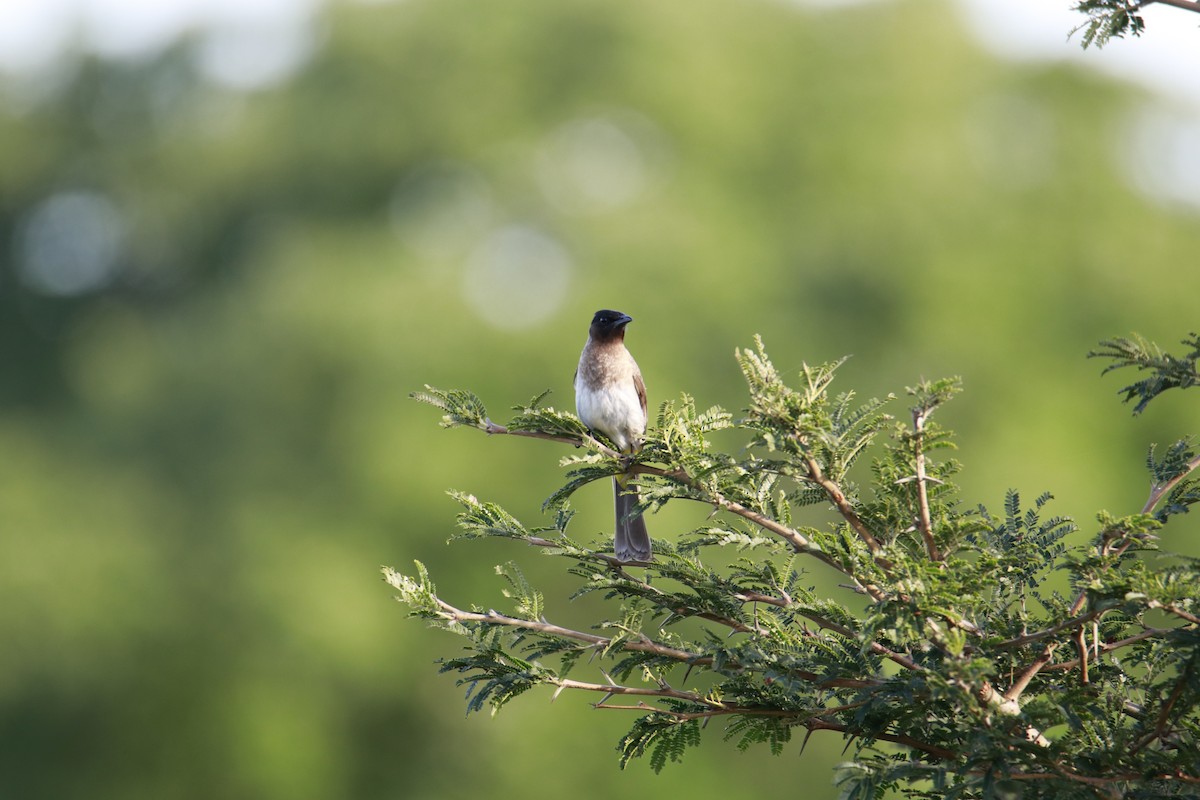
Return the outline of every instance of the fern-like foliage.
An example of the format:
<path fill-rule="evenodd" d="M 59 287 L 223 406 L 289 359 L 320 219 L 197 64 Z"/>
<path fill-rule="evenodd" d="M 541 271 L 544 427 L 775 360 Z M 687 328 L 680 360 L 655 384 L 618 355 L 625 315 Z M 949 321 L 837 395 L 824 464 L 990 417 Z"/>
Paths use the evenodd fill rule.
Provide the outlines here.
<path fill-rule="evenodd" d="M 1092 46 L 1102 47 L 1114 38 L 1122 38 L 1127 35 L 1140 36 L 1145 27 L 1144 19 L 1137 12 L 1145 4 L 1136 0 L 1080 0 L 1072 9 L 1087 16 L 1088 20 L 1071 31 L 1071 35 L 1082 31 L 1081 44 L 1084 50 Z"/>
<path fill-rule="evenodd" d="M 750 395 L 742 417 L 684 396 L 663 404 L 640 452 L 631 459 L 592 436 L 573 414 L 543 406 L 544 394 L 519 407 L 505 426 L 491 421 L 480 399 L 468 392 L 428 388 L 413 396 L 444 411 L 443 424 L 578 446 L 561 458 L 567 477 L 545 502 L 550 524 L 527 525 L 497 504 L 457 491 L 459 539 L 514 541 L 563 562 L 578 586 L 569 598 L 549 595 L 532 584 L 515 560 L 495 568 L 508 609 L 455 606 L 440 596 L 422 564 L 412 577 L 387 568 L 383 574 L 412 615 L 462 637 L 464 651 L 441 662 L 468 690 L 468 710 L 497 709 L 531 689 L 590 693 L 598 707 L 629 709 L 638 715 L 618 747 L 620 765 L 645 756 L 655 771 L 680 760 L 713 727 L 741 751 L 761 744 L 778 754 L 816 734 L 844 736 L 850 754 L 833 778 L 842 798 L 876 799 L 891 791 L 924 798 L 1195 797 L 1200 791 L 1200 575 L 1195 563 L 1158 548 L 1164 526 L 1200 499 L 1193 473 L 1200 464 L 1190 438 L 1146 457 L 1153 489 L 1144 509 L 1121 516 L 1100 512 L 1093 537 L 1078 537 L 1072 520 L 1052 512 L 1049 492 L 1028 503 L 1010 489 L 996 513 L 960 498 L 953 438 L 932 416 L 962 389 L 957 379 L 921 382 L 910 388 L 907 418 L 885 414 L 897 397 L 860 400 L 851 391 L 831 392 L 840 362 L 802 367 L 793 381 L 778 371 L 760 339 L 737 355 Z M 573 493 L 619 472 L 632 472 L 646 513 L 675 502 L 703 503 L 715 512 L 702 527 L 655 541 L 655 560 L 635 568 L 613 557 L 610 531 L 571 532 Z M 1111 340 L 1095 353 L 1155 374 L 1125 391 L 1143 405 L 1167 388 L 1190 386 L 1200 345 L 1193 335 L 1189 355 L 1174 359 L 1141 340 Z M 584 630 L 555 623 L 560 604 L 588 594 L 608 610 Z M 818 589 L 831 580 L 852 591 L 832 596 Z M 713 444 L 736 435 L 743 441 L 732 451 Z"/>
<path fill-rule="evenodd" d="M 484 404 L 474 393 L 461 390 L 443 390 L 427 385 L 423 392 L 413 392 L 410 396 L 414 399 L 441 409 L 444 413 L 442 421 L 443 427 L 451 427 L 464 426 L 485 428 L 487 419 Z"/>
<path fill-rule="evenodd" d="M 1157 345 L 1135 334 L 1130 338 L 1116 338 L 1100 342 L 1100 348 L 1089 353 L 1089 357 L 1105 358 L 1113 362 L 1104 369 L 1103 373 L 1128 367 L 1149 375 L 1122 388 L 1125 402 L 1137 400 L 1132 413 L 1139 414 L 1159 395 L 1172 388 L 1190 388 L 1200 383 L 1200 374 L 1197 370 L 1197 361 L 1200 357 L 1200 335 L 1192 333 L 1181 342 L 1189 349 L 1181 356 L 1174 356 L 1164 351 Z"/>

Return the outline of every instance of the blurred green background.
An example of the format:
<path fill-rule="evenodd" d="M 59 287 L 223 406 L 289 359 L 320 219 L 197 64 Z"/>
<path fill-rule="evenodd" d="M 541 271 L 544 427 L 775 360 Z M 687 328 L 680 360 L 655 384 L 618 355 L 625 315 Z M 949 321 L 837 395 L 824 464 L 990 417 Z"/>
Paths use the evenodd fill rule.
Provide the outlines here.
<path fill-rule="evenodd" d="M 432 661 L 458 652 L 458 640 L 406 620 L 377 571 L 424 560 L 451 601 L 503 607 L 492 565 L 515 558 L 544 586 L 555 619 L 587 619 L 565 600 L 573 585 L 536 554 L 493 543 L 446 545 L 456 507 L 443 491 L 455 487 L 501 503 L 533 524 L 560 475 L 557 446 L 439 429 L 437 412 L 406 397 L 424 384 L 474 389 L 497 415 L 549 387 L 552 405 L 573 408 L 570 380 L 592 311 L 611 306 L 635 316 L 628 335 L 655 404 L 684 392 L 738 410 L 744 395 L 732 352 L 760 332 L 781 369 L 851 354 L 840 387 L 869 395 L 902 390 L 924 376 L 962 375 L 967 392 L 941 414 L 959 432 L 965 501 L 998 508 L 1009 486 L 1032 498 L 1047 489 L 1088 534 L 1096 509 L 1130 514 L 1145 500 L 1144 448 L 1195 431 L 1194 397 L 1168 395 L 1134 420 L 1085 352 L 1102 338 L 1138 331 L 1169 346 L 1196 326 L 1200 232 L 1196 210 L 1150 197 L 1130 177 L 1128 136 L 1152 100 L 1070 67 L 1002 63 L 980 51 L 946 3 L 912 0 L 824 10 L 762 0 L 627 4 L 582 0 L 400 2 L 325 7 L 312 55 L 288 81 L 244 91 L 211 82 L 196 67 L 197 40 L 185 39 L 149 61 L 79 59 L 54 80 L 8 92 L 0 122 L 0 798 L 423 798 L 608 796 L 667 790 L 699 798 L 778 793 L 834 798 L 830 769 L 845 743 L 825 733 L 775 759 L 764 750 L 739 754 L 714 725 L 702 749 L 656 777 L 645 762 L 619 773 L 615 744 L 632 719 L 588 707 L 595 698 L 531 693 L 495 717 L 464 718 L 463 692 Z M 607 488 L 580 493 L 576 536 L 607 536 L 612 514 Z M 1194 520 L 1183 518 L 1164 533 L 1166 547 L 1200 556 Z M 669 538 L 704 516 L 697 508 L 652 519 L 653 534 Z"/>

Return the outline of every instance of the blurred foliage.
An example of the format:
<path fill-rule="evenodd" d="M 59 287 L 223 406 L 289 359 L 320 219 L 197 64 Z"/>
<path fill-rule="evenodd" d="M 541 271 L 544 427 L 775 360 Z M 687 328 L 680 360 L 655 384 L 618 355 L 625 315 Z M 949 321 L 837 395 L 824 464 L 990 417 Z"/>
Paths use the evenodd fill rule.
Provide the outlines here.
<path fill-rule="evenodd" d="M 0 642 L 0 795 L 19 797 L 463 797 L 516 788 L 536 800 L 585 784 L 601 795 L 656 781 L 646 768 L 619 775 L 612 743 L 626 724 L 563 698 L 554 708 L 527 703 L 493 722 L 462 719 L 461 695 L 429 670 L 438 636 L 399 623 L 376 567 L 420 558 L 449 595 L 470 587 L 486 549 L 443 545 L 454 526 L 450 485 L 500 500 L 522 519 L 536 515 L 559 473 L 547 451 L 440 432 L 406 396 L 423 385 L 472 385 L 491 407 L 519 404 L 549 387 L 553 404 L 569 408 L 571 373 L 595 308 L 618 307 L 637 318 L 628 335 L 655 404 L 686 389 L 702 405 L 739 406 L 734 347 L 761 331 L 782 369 L 856 353 L 841 372 L 869 397 L 924 374 L 960 374 L 975 402 L 947 410 L 943 422 L 959 431 L 967 497 L 1054 487 L 1062 514 L 1141 507 L 1145 442 L 1178 440 L 1187 408 L 1170 395 L 1134 423 L 1096 392 L 1096 366 L 1082 357 L 1099 340 L 1130 329 L 1164 342 L 1193 327 L 1200 225 L 1128 189 L 1113 145 L 1142 100 L 1070 69 L 1004 65 L 977 52 L 945 5 L 917 0 L 822 11 L 782 3 L 699 0 L 686 6 L 528 0 L 503 5 L 416 1 L 329 8 L 323 46 L 299 75 L 277 88 L 242 95 L 201 81 L 188 40 L 146 64 L 82 59 L 0 107 Z M 732 772 L 718 743 L 668 779 L 696 797 L 763 791 L 804 774 L 827 776 L 841 743 L 815 737 L 800 761 L 743 754 Z M 611 499 L 580 493 L 576 530 L 607 527 Z M 656 535 L 696 523 L 670 508 L 654 519 Z M 1185 518 L 1165 545 L 1198 553 Z M 532 786 L 523 777 L 548 761 L 558 766 Z"/>

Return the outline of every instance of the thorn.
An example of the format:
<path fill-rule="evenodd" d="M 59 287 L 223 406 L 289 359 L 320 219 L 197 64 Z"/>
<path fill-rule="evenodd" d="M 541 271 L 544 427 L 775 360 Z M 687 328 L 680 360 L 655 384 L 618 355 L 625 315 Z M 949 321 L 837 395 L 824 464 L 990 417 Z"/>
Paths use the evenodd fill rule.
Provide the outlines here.
<path fill-rule="evenodd" d="M 812 728 L 808 728 L 805 736 L 801 744 L 800 751 L 798 755 L 802 755 L 807 745 L 809 740 L 814 732 Z"/>

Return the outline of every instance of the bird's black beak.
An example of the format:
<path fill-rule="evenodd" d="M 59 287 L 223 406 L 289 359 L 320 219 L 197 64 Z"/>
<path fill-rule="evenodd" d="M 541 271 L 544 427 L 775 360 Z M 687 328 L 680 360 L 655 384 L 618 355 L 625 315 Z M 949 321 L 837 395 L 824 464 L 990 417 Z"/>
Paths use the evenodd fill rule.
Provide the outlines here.
<path fill-rule="evenodd" d="M 634 320 L 631 316 L 622 313 L 616 322 L 616 327 L 623 327 Z"/>

